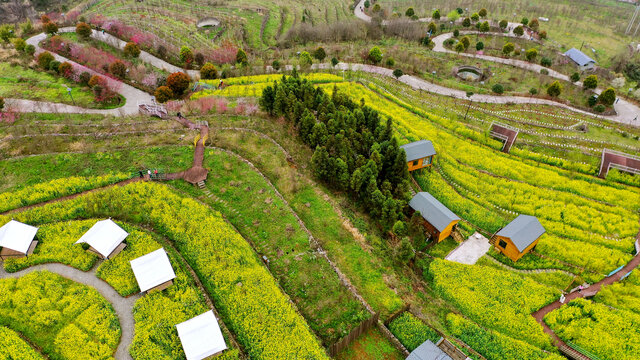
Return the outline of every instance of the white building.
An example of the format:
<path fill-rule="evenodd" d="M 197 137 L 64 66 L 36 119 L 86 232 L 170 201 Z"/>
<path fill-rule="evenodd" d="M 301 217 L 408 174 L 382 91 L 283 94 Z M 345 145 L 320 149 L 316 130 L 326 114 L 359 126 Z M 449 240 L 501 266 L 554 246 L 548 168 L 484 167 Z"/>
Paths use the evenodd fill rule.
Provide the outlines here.
<path fill-rule="evenodd" d="M 187 360 L 200 360 L 219 353 L 228 348 L 225 341 L 214 313 L 210 310 L 189 320 L 179 324 L 176 326 Z"/>
<path fill-rule="evenodd" d="M 121 228 L 114 222 L 111 219 L 105 220 L 99 221 L 90 228 L 75 244 L 86 243 L 90 246 L 89 250 L 95 253 L 103 259 L 113 258 L 127 246 L 123 242 L 128 235 L 128 233 Z"/>
<path fill-rule="evenodd" d="M 176 276 L 173 269 L 167 254 L 163 248 L 162 248 L 146 255 L 130 261 L 131 266 L 135 277 L 138 283 L 141 292 L 147 292 L 150 290 L 156 290 L 160 291 L 167 288 L 173 284 L 173 280 Z"/>
<path fill-rule="evenodd" d="M 4 260 L 10 258 L 18 258 L 27 256 L 32 254 L 38 242 L 35 239 L 38 228 L 14 220 L 13 219 L 0 228 L 0 247 L 2 248 L 0 251 L 0 260 Z"/>
<path fill-rule="evenodd" d="M 573 62 L 577 64 L 581 71 L 591 70 L 595 67 L 596 61 L 592 59 L 588 56 L 579 50 L 572 47 L 571 49 L 564 53 L 564 55 L 570 58 Z"/>

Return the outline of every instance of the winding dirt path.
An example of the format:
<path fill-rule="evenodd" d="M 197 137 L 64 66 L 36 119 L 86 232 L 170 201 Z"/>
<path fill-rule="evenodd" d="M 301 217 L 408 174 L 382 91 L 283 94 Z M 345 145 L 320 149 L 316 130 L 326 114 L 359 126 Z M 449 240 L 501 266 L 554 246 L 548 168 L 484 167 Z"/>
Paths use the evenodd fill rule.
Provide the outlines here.
<path fill-rule="evenodd" d="M 133 309 L 135 302 L 142 295 L 138 294 L 125 298 L 121 296 L 108 284 L 96 276 L 96 266 L 88 272 L 84 272 L 62 264 L 53 263 L 33 266 L 23 270 L 13 273 L 7 273 L 1 265 L 0 268 L 0 279 L 18 278 L 35 271 L 46 270 L 59 275 L 75 282 L 81 283 L 95 289 L 111 304 L 115 311 L 119 321 L 122 332 L 121 338 L 115 353 L 115 359 L 120 360 L 130 360 L 132 358 L 128 351 L 134 337 L 134 324 Z"/>

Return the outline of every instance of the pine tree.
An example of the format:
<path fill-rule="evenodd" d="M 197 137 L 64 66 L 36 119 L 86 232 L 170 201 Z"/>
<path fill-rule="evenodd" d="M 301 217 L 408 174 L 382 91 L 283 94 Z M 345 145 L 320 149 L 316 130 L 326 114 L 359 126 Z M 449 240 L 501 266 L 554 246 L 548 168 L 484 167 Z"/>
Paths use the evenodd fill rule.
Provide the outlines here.
<path fill-rule="evenodd" d="M 329 177 L 329 168 L 328 168 L 330 161 L 329 155 L 325 147 L 318 146 L 315 150 L 311 160 L 312 161 L 313 169 L 315 176 L 320 179 L 326 181 Z"/>

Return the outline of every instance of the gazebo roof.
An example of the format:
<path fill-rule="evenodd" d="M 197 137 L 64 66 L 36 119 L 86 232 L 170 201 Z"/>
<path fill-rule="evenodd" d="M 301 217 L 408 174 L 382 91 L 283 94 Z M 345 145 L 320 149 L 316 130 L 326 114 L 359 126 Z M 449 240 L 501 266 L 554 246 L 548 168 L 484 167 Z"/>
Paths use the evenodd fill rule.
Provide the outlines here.
<path fill-rule="evenodd" d="M 187 360 L 200 360 L 227 349 L 227 346 L 214 313 L 211 310 L 177 325 L 176 326 Z"/>
<path fill-rule="evenodd" d="M 163 248 L 161 248 L 146 255 L 130 261 L 131 266 L 141 291 L 144 292 L 169 281 L 176 277 L 167 254 Z"/>
<path fill-rule="evenodd" d="M 128 235 L 129 234 L 110 219 L 99 221 L 90 228 L 75 244 L 84 243 L 88 244 L 105 258 L 109 256 Z"/>
<path fill-rule="evenodd" d="M 5 247 L 12 250 L 25 254 L 27 253 L 32 242 L 38 230 L 38 228 L 14 220 L 13 219 L 0 228 L 0 247 Z"/>

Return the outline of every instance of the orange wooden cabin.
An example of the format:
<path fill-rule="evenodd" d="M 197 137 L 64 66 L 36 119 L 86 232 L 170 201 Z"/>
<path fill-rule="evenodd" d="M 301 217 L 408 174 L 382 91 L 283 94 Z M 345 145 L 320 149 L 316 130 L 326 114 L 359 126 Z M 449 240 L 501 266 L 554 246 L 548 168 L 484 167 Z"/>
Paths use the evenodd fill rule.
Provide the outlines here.
<path fill-rule="evenodd" d="M 520 215 L 492 237 L 492 242 L 498 250 L 513 261 L 516 262 L 524 255 L 533 249 L 537 244 L 540 238 L 546 231 L 537 218 L 533 216 L 525 215 Z"/>
<path fill-rule="evenodd" d="M 455 226 L 459 222 L 460 218 L 447 208 L 430 194 L 426 192 L 421 192 L 416 194 L 409 203 L 410 208 L 414 211 L 419 211 L 424 220 L 423 224 L 437 242 L 439 242 L 450 236 Z"/>
<path fill-rule="evenodd" d="M 400 146 L 405 152 L 409 171 L 417 170 L 423 168 L 432 166 L 433 158 L 436 153 L 432 143 L 428 140 L 419 140 L 421 141 L 414 142 L 404 145 Z"/>

